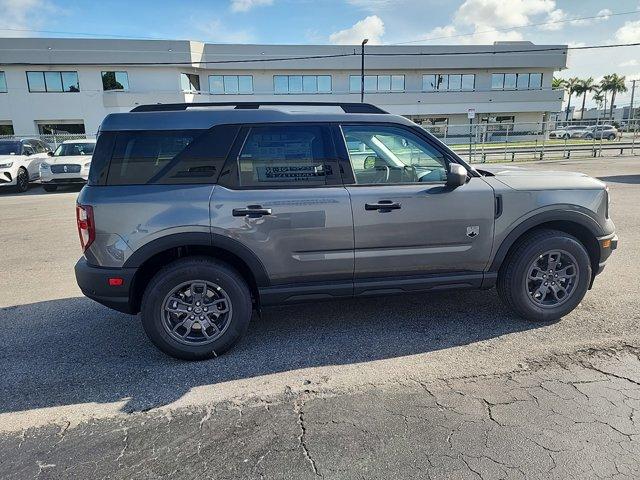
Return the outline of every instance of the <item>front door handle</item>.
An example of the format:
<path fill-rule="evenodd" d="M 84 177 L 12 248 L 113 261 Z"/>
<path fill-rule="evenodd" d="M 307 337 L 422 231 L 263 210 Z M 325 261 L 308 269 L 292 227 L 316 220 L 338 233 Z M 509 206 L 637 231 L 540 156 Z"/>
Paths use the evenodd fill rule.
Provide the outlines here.
<path fill-rule="evenodd" d="M 251 218 L 255 218 L 260 217 L 266 215 L 271 215 L 272 212 L 270 208 L 264 208 L 260 205 L 250 205 L 245 208 L 239 208 L 233 209 L 232 214 L 234 217 L 238 217 L 247 216 Z"/>
<path fill-rule="evenodd" d="M 387 212 L 392 210 L 396 210 L 401 208 L 401 204 L 390 200 L 381 200 L 377 203 L 365 203 L 365 210 L 377 210 L 381 212 Z"/>

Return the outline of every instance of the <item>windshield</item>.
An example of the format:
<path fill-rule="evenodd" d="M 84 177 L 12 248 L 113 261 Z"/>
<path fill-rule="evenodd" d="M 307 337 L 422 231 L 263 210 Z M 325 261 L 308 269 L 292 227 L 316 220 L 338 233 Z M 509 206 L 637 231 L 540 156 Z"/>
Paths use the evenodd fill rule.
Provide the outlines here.
<path fill-rule="evenodd" d="M 88 155 L 92 155 L 95 145 L 94 143 L 65 143 L 58 146 L 54 153 L 54 156 L 71 156 Z"/>
<path fill-rule="evenodd" d="M 17 155 L 20 154 L 21 146 L 20 142 L 0 142 L 0 155 L 8 155 L 13 154 Z"/>

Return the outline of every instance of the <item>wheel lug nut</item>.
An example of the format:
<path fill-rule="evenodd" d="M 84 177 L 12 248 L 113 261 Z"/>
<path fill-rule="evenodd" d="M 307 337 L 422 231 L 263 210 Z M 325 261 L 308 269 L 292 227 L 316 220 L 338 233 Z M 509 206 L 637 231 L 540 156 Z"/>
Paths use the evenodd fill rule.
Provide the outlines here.
<path fill-rule="evenodd" d="M 194 319 L 195 318 L 193 314 L 192 316 L 191 314 L 190 319 Z"/>
<path fill-rule="evenodd" d="M 187 310 L 190 311 L 192 310 L 192 307 L 188 307 Z"/>
<path fill-rule="evenodd" d="M 197 303 L 196 301 L 196 306 L 199 306 L 200 304 L 199 300 Z"/>
<path fill-rule="evenodd" d="M 548 282 L 545 282 L 544 285 L 547 286 L 548 284 Z"/>

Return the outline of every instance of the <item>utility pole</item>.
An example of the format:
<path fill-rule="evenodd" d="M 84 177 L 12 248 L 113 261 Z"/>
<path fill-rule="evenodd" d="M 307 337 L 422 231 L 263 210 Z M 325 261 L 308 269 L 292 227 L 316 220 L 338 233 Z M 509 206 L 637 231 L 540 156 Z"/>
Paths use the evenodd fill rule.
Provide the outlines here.
<path fill-rule="evenodd" d="M 368 42 L 368 39 L 364 39 L 362 42 L 361 47 L 361 103 L 364 103 L 364 98 L 365 78 L 365 46 Z"/>
<path fill-rule="evenodd" d="M 634 110 L 634 98 L 636 82 L 639 81 L 635 79 L 633 80 L 632 81 L 632 86 L 630 103 L 630 107 L 629 120 L 631 121 L 635 119 Z"/>

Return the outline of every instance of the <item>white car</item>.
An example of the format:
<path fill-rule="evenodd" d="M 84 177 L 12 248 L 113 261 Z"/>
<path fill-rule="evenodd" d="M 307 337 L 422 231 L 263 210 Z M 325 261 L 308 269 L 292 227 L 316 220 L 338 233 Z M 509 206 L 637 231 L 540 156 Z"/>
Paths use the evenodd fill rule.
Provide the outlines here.
<path fill-rule="evenodd" d="M 16 188 L 18 192 L 24 192 L 29 188 L 29 182 L 39 179 L 39 166 L 46 159 L 51 152 L 51 148 L 44 142 L 38 139 L 17 139 L 15 140 L 0 140 L 0 187 L 8 187 L 12 186 Z"/>
<path fill-rule="evenodd" d="M 44 189 L 49 192 L 55 191 L 60 185 L 69 185 L 86 183 L 88 176 L 92 156 L 96 142 L 95 140 L 67 140 L 58 146 L 51 157 L 44 162 L 40 164 L 40 179 Z"/>

